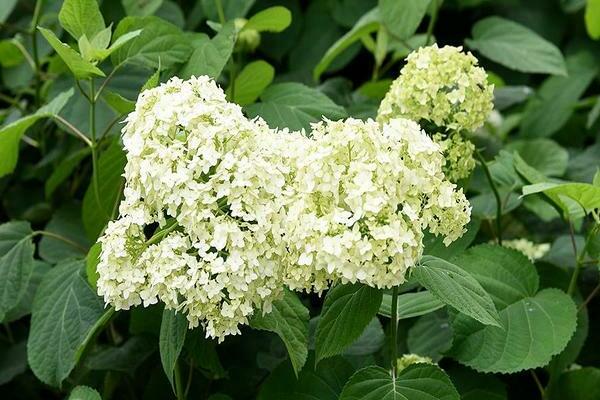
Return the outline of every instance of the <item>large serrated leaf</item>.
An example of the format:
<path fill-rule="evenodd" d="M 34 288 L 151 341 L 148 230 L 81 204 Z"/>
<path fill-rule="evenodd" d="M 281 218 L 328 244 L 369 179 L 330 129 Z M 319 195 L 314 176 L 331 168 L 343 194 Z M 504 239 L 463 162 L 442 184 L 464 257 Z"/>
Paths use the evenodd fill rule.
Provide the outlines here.
<path fill-rule="evenodd" d="M 183 314 L 171 309 L 164 309 L 160 331 L 159 345 L 161 362 L 165 373 L 175 393 L 174 373 L 179 356 L 183 348 L 188 327 L 187 320 Z"/>
<path fill-rule="evenodd" d="M 447 375 L 437 366 L 424 364 L 416 364 L 408 367 L 399 373 L 398 377 L 394 379 L 387 370 L 376 366 L 365 367 L 354 374 L 346 384 L 338 400 L 457 400 L 461 398 Z"/>
<path fill-rule="evenodd" d="M 340 354 L 360 336 L 379 309 L 382 299 L 382 291 L 362 284 L 352 284 L 350 285 L 339 285 L 331 289 L 326 296 L 317 328 L 315 346 L 317 362 L 325 358 L 335 355 Z"/>
<path fill-rule="evenodd" d="M 524 72 L 537 73 L 545 73 L 559 75 L 566 75 L 567 73 L 564 59 L 559 49 L 551 43 L 547 41 L 528 28 L 515 22 L 500 17 L 492 16 L 477 22 L 473 28 L 473 39 L 466 39 L 466 44 L 492 60 L 509 68 Z"/>
<path fill-rule="evenodd" d="M 424 290 L 416 293 L 405 293 L 398 296 L 397 315 L 397 319 L 403 319 L 416 317 L 422 315 L 427 314 L 443 307 L 444 307 L 444 303 L 439 300 L 428 291 Z M 391 317 L 391 310 L 392 296 L 384 293 L 381 305 L 379 310 L 379 314 L 389 318 Z"/>
<path fill-rule="evenodd" d="M 188 78 L 192 76 L 207 75 L 217 80 L 232 54 L 236 37 L 235 27 L 232 21 L 224 25 L 216 36 L 211 39 L 204 35 L 198 42 L 189 59 L 182 69 L 179 75 L 183 78 Z"/>
<path fill-rule="evenodd" d="M 15 168 L 17 164 L 19 153 L 19 147 L 20 141 L 27 129 L 40 119 L 54 116 L 63 108 L 67 101 L 73 94 L 73 88 L 58 95 L 49 103 L 40 109 L 35 113 L 19 119 L 5 126 L 0 129 L 0 177 L 12 172 Z"/>
<path fill-rule="evenodd" d="M 452 324 L 455 334 L 455 342 L 450 354 L 460 362 L 481 372 L 502 373 L 513 373 L 543 366 L 549 363 L 552 357 L 563 350 L 575 331 L 577 309 L 569 296 L 557 289 L 544 289 L 534 296 L 521 299 L 500 311 L 501 327 L 484 326 L 461 316 L 456 316 Z"/>
<path fill-rule="evenodd" d="M 282 299 L 274 301 L 272 306 L 273 308 L 271 312 L 263 315 L 259 314 L 254 316 L 250 322 L 250 326 L 256 329 L 271 331 L 275 333 L 282 339 L 287 350 L 293 367 L 296 374 L 299 374 L 306 360 L 308 353 L 308 330 L 309 314 L 307 309 L 293 292 L 286 290 Z"/>
<path fill-rule="evenodd" d="M 0 226 L 0 258 L 0 321 L 4 320 L 7 314 L 20 303 L 21 299 L 25 296 L 33 270 L 34 264 L 34 247 L 31 237 L 31 230 L 28 224 L 23 222 L 10 222 Z"/>
<path fill-rule="evenodd" d="M 484 324 L 498 326 L 498 315 L 492 300 L 489 295 L 481 286 L 468 272 L 449 262 L 433 256 L 424 256 L 421 261 L 421 265 L 414 267 L 412 271 L 413 276 L 439 300 L 446 304 Z"/>
<path fill-rule="evenodd" d="M 344 108 L 336 104 L 324 94 L 316 89 L 297 83 L 279 83 L 270 86 L 260 95 L 261 102 L 253 104 L 245 108 L 246 113 L 251 117 L 261 116 L 272 128 L 288 128 L 292 130 L 304 129 L 310 132 L 310 123 L 319 121 L 323 117 L 334 120 L 347 116 Z"/>
<path fill-rule="evenodd" d="M 64 0 L 58 16 L 61 26 L 76 40 L 85 35 L 87 38 L 91 39 L 99 32 L 105 28 L 105 22 L 99 8 L 97 0 Z"/>
<path fill-rule="evenodd" d="M 274 370 L 261 387 L 257 400 L 306 400 L 310 399 L 327 400 L 338 400 L 338 397 L 342 390 L 344 384 L 352 374 L 354 370 L 351 364 L 342 357 L 338 356 L 323 361 L 313 368 L 314 363 L 309 360 L 307 367 L 302 370 L 300 374 L 296 377 L 292 368 L 288 363 L 283 363 Z"/>
<path fill-rule="evenodd" d="M 28 358 L 29 364 L 34 373 L 41 381 L 53 386 L 59 386 L 75 366 L 78 354 L 87 337 L 104 314 L 104 305 L 102 299 L 95 294 L 85 280 L 83 261 L 71 261 L 56 266 L 45 276 L 35 296 L 33 307 L 31 326 L 28 342 Z"/>
<path fill-rule="evenodd" d="M 533 265 L 526 256 L 514 250 L 492 245 L 480 245 L 469 250 L 461 256 L 453 260 L 471 273 L 493 298 L 500 315 L 501 328 L 485 326 L 463 315 L 453 315 L 452 324 L 455 335 L 453 348 L 449 353 L 460 362 L 482 372 L 492 372 L 511 373 L 546 365 L 552 357 L 564 349 L 574 332 L 576 325 L 576 308 L 571 298 L 558 289 L 546 289 L 538 293 L 539 278 Z"/>

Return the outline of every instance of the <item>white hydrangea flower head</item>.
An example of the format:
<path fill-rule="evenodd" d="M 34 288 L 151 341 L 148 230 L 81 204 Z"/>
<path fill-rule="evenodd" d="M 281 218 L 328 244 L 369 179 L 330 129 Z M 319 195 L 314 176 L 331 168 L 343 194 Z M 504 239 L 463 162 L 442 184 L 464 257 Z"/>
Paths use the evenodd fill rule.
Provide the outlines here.
<path fill-rule="evenodd" d="M 454 132 L 446 136 L 440 133 L 433 135 L 433 140 L 439 144 L 445 159 L 443 170 L 447 178 L 452 182 L 457 182 L 468 177 L 475 168 L 476 164 L 474 156 L 475 148 L 474 144 L 460 134 Z"/>
<path fill-rule="evenodd" d="M 394 117 L 405 117 L 418 122 L 424 120 L 431 122 L 441 128 L 459 131 L 464 130 L 473 131 L 482 126 L 493 108 L 493 86 L 487 82 L 487 76 L 484 69 L 477 66 L 478 61 L 470 52 L 466 53 L 462 52 L 462 47 L 445 46 L 440 48 L 436 44 L 416 50 L 408 55 L 406 64 L 402 69 L 398 78 L 393 82 L 378 111 L 378 121 L 385 122 Z"/>
<path fill-rule="evenodd" d="M 288 148 L 301 148 L 305 138 L 298 133 L 272 132 L 262 120 L 247 120 L 238 105 L 227 102 L 223 91 L 208 77 L 202 76 L 185 81 L 175 78 L 157 88 L 142 93 L 123 131 L 123 141 L 127 154 L 125 198 L 120 206 L 121 220 L 112 223 L 101 241 L 103 245 L 100 272 L 99 291 L 107 301 L 119 308 L 125 308 L 142 303 L 146 305 L 160 301 L 185 313 L 191 328 L 202 324 L 208 336 L 223 339 L 226 335 L 239 333 L 238 325 L 246 323 L 255 310 L 269 312 L 272 303 L 283 291 L 278 263 L 286 249 L 281 237 L 285 202 L 289 199 L 290 158 L 293 153 Z M 148 245 L 143 234 L 144 228 L 152 224 L 173 227 L 173 232 L 156 244 Z M 128 239 L 142 246 L 142 253 L 123 251 Z"/>
<path fill-rule="evenodd" d="M 470 217 L 470 206 L 463 193 L 445 178 L 442 169 L 444 161 L 439 147 L 415 122 L 404 119 L 393 119 L 381 126 L 373 120 L 348 119 L 344 121 L 325 121 L 312 125 L 312 147 L 305 156 L 297 158 L 295 199 L 289 206 L 285 227 L 288 256 L 286 282 L 292 289 L 304 289 L 311 286 L 317 291 L 325 289 L 331 281 L 359 282 L 376 287 L 392 287 L 403 282 L 408 268 L 416 264 L 422 253 L 423 230 L 427 228 L 433 233 L 443 235 L 447 244 L 462 235 Z"/>
<path fill-rule="evenodd" d="M 541 243 L 537 244 L 529 240 L 522 238 L 518 239 L 508 240 L 503 240 L 502 245 L 505 247 L 513 249 L 519 251 L 525 255 L 533 262 L 542 258 L 547 254 L 551 247 L 550 243 Z"/>

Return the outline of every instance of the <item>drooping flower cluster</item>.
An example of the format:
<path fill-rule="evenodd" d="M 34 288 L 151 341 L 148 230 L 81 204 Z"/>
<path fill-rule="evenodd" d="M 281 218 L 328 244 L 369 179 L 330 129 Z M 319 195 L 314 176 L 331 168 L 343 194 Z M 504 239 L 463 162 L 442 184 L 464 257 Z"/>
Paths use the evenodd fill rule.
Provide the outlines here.
<path fill-rule="evenodd" d="M 505 247 L 513 249 L 519 251 L 525 255 L 533 262 L 543 257 L 547 254 L 551 247 L 549 243 L 541 243 L 537 244 L 526 239 L 522 238 L 520 239 L 504 240 L 502 244 Z"/>
<path fill-rule="evenodd" d="M 456 182 L 469 176 L 476 166 L 476 162 L 474 157 L 475 147 L 468 139 L 457 133 L 453 132 L 446 136 L 440 133 L 434 134 L 433 140 L 440 145 L 445 161 L 443 169 L 445 176 L 452 182 Z"/>
<path fill-rule="evenodd" d="M 445 46 L 440 48 L 435 44 L 410 53 L 407 62 L 382 102 L 378 112 L 378 121 L 385 122 L 391 118 L 404 117 L 418 122 L 422 120 L 431 122 L 441 128 L 458 131 L 464 130 L 472 131 L 482 126 L 493 107 L 493 85 L 487 84 L 487 76 L 484 69 L 477 66 L 477 59 L 470 53 L 463 53 L 461 47 Z"/>
<path fill-rule="evenodd" d="M 237 332 L 255 312 L 268 312 L 286 285 L 292 289 L 322 291 L 333 281 L 360 282 L 376 287 L 388 287 L 402 283 L 407 269 L 416 264 L 422 252 L 422 231 L 426 229 L 450 242 L 461 236 L 470 216 L 470 207 L 462 192 L 443 175 L 444 160 L 440 148 L 415 122 L 395 118 L 383 124 L 370 120 L 325 121 L 314 125 L 312 135 L 269 129 L 263 120 L 247 120 L 238 106 L 227 101 L 222 90 L 206 76 L 183 81 L 175 78 L 159 87 L 142 93 L 124 128 L 123 141 L 127 153 L 126 184 L 119 219 L 110 223 L 101 239 L 102 249 L 98 271 L 98 292 L 118 309 L 159 302 L 186 314 L 190 327 L 202 325 L 207 335 L 221 339 Z"/>
<path fill-rule="evenodd" d="M 461 236 L 470 215 L 470 207 L 462 192 L 445 179 L 442 171 L 443 159 L 438 145 L 420 129 L 417 123 L 403 119 L 394 119 L 380 127 L 377 122 L 350 119 L 343 121 L 326 121 L 313 125 L 313 146 L 307 155 L 299 159 L 296 173 L 297 195 L 289 208 L 286 234 L 291 261 L 287 276 L 289 287 L 301 288 L 311 285 L 318 291 L 324 289 L 329 281 L 358 282 L 377 287 L 390 287 L 401 283 L 408 268 L 416 264 L 422 253 L 423 229 L 428 228 L 432 233 L 444 235 L 446 244 Z"/>

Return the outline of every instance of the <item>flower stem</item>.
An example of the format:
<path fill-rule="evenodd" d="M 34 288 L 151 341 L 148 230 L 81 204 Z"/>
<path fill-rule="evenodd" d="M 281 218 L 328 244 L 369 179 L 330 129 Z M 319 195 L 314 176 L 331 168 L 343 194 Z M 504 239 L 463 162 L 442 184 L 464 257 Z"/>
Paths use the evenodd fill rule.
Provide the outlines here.
<path fill-rule="evenodd" d="M 185 400 L 186 396 L 185 395 L 183 384 L 181 376 L 181 370 L 180 372 L 179 362 L 176 362 L 174 371 L 175 383 L 175 387 L 177 400 Z"/>
<path fill-rule="evenodd" d="M 32 53 L 34 65 L 35 89 L 35 104 L 38 108 L 41 102 L 40 96 L 41 88 L 41 75 L 39 58 L 37 42 L 37 27 L 39 20 L 43 0 L 37 0 L 35 6 L 30 28 L 32 44 Z"/>
<path fill-rule="evenodd" d="M 398 289 L 396 285 L 392 290 L 391 316 L 391 348 L 392 376 L 394 380 L 396 378 L 397 360 L 398 356 L 397 339 L 398 316 L 397 315 Z"/>
<path fill-rule="evenodd" d="M 480 152 L 476 148 L 475 152 L 476 156 L 480 162 L 484 171 L 493 193 L 496 201 L 496 222 L 497 236 L 498 244 L 502 246 L 502 224 L 501 220 L 502 212 L 502 202 L 498 191 L 492 177 L 489 169 L 487 163 Z"/>

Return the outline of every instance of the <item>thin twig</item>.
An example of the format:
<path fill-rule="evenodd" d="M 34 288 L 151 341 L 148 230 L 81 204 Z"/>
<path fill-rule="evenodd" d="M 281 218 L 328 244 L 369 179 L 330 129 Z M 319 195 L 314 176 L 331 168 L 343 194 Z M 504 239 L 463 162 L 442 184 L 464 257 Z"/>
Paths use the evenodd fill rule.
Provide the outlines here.
<path fill-rule="evenodd" d="M 490 171 L 485 160 L 479 150 L 475 149 L 475 154 L 482 166 L 493 193 L 496 200 L 496 216 L 497 236 L 498 244 L 502 246 L 502 225 L 501 221 L 502 211 L 502 202 L 498 191 L 494 182 Z"/>
<path fill-rule="evenodd" d="M 53 115 L 53 118 L 59 122 L 67 127 L 75 136 L 79 138 L 83 141 L 90 147 L 92 147 L 92 143 L 90 139 L 68 121 L 59 115 L 55 114 L 57 115 Z"/>

